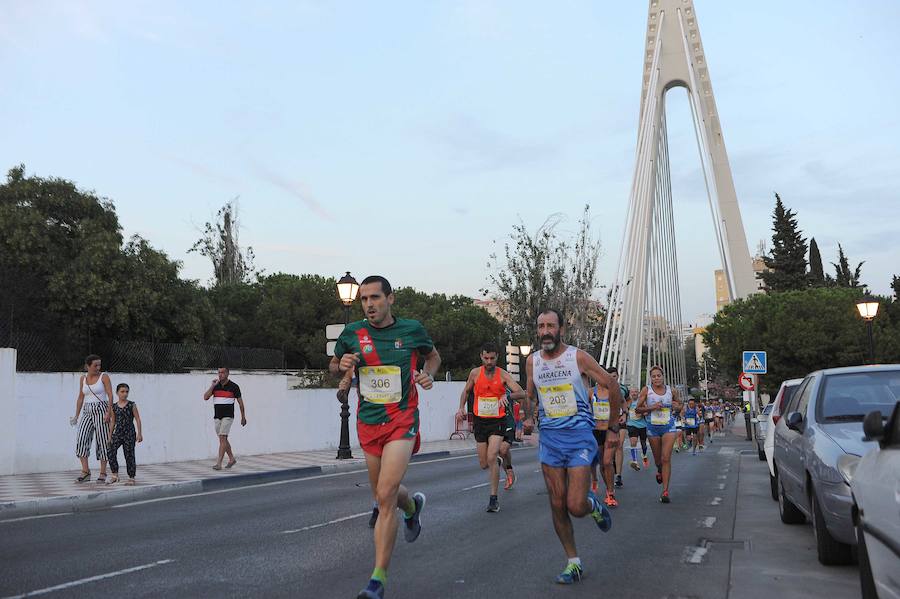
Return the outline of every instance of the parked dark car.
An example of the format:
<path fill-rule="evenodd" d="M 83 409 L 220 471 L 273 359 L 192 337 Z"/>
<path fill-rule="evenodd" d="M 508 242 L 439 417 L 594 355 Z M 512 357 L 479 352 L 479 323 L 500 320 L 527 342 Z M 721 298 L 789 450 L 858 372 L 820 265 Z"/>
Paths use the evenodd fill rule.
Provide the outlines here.
<path fill-rule="evenodd" d="M 853 512 L 857 538 L 862 599 L 900 599 L 900 401 L 898 401 L 890 418 L 885 419 L 881 411 L 870 412 L 865 418 L 863 428 L 867 439 L 878 442 L 879 448 L 860 458 L 848 455 L 840 459 L 840 471 L 850 485 L 854 502 Z M 896 378 L 894 392 L 900 398 L 900 377 Z"/>
<path fill-rule="evenodd" d="M 850 488 L 838 469 L 838 459 L 847 454 L 861 457 L 877 447 L 877 443 L 863 440 L 863 421 L 867 413 L 877 410 L 888 413 L 894 409 L 900 384 L 900 365 L 881 365 L 821 370 L 808 375 L 794 394 L 775 428 L 775 450 L 774 454 L 779 510 L 782 521 L 789 524 L 804 523 L 808 518 L 813 524 L 819 562 L 828 565 L 851 563 L 852 547 L 857 543 L 853 520 L 853 500 Z"/>

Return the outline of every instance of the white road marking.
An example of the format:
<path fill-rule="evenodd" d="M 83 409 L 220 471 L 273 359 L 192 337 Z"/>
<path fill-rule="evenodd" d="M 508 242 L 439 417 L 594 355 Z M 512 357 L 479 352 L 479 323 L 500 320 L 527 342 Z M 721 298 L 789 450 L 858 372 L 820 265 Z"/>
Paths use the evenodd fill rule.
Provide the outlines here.
<path fill-rule="evenodd" d="M 714 525 L 717 520 L 717 517 L 706 517 L 698 521 L 698 527 L 706 528 L 710 528 Z"/>
<path fill-rule="evenodd" d="M 291 534 L 311 530 L 338 523 L 362 517 L 370 514 L 371 511 L 364 512 L 339 518 L 326 522 L 308 526 L 302 528 L 282 531 L 282 534 Z"/>
<path fill-rule="evenodd" d="M 725 480 L 727 479 L 727 475 L 719 475 L 716 477 L 720 480 Z"/>
<path fill-rule="evenodd" d="M 466 491 L 484 487 L 488 486 L 491 483 L 480 483 L 482 484 L 475 485 L 468 487 L 462 489 L 462 491 Z"/>
<path fill-rule="evenodd" d="M 704 547 L 686 547 L 683 557 L 683 561 L 686 563 L 695 564 L 700 564 L 708 550 Z"/>
<path fill-rule="evenodd" d="M 722 497 L 714 497 L 709 503 L 709 505 L 720 505 L 722 501 Z"/>
<path fill-rule="evenodd" d="M 174 500 L 194 497 L 249 490 L 267 487 L 322 479 L 368 472 L 364 467 L 363 469 L 324 474 L 251 485 L 175 496 L 152 499 L 112 506 L 114 508 L 125 508 L 147 504 Z M 464 454 L 464 455 L 413 462 L 409 464 L 410 467 L 425 464 L 472 458 L 472 454 Z M 514 451 L 526 448 L 515 448 Z"/>
<path fill-rule="evenodd" d="M 0 521 L 0 524 L 4 523 L 8 523 L 39 519 L 49 518 L 69 515 L 73 512 L 63 512 L 65 513 L 51 514 L 39 515 L 23 517 L 5 520 Z"/>
<path fill-rule="evenodd" d="M 721 455 L 730 455 L 735 453 L 735 449 L 732 447 L 721 447 L 718 453 Z"/>
<path fill-rule="evenodd" d="M 717 485 L 719 490 L 723 490 L 726 488 L 726 484 L 722 483 L 721 483 Z"/>
<path fill-rule="evenodd" d="M 171 559 L 166 559 L 151 563 L 91 577 L 69 582 L 33 591 L 30 591 L 25 594 L 10 596 L 3 599 L 17 599 L 50 593 L 118 576 L 152 568 L 175 561 Z"/>

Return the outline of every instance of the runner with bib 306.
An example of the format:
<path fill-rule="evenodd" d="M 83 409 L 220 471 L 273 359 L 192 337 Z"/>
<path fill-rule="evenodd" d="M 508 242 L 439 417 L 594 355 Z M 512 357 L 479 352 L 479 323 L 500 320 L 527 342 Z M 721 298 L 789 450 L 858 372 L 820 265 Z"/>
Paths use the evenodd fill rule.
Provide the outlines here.
<path fill-rule="evenodd" d="M 369 480 L 378 504 L 378 516 L 374 525 L 375 567 L 368 585 L 357 595 L 358 599 L 382 599 L 398 527 L 397 507 L 404 513 L 404 534 L 407 542 L 415 542 L 421 531 L 421 513 L 425 503 L 425 495 L 421 493 L 410 494 L 401 483 L 412 455 L 418 451 L 420 443 L 417 384 L 426 390 L 432 387 L 435 374 L 440 365 L 440 357 L 425 329 L 418 321 L 395 318 L 392 314 L 394 295 L 388 281 L 382 276 L 370 276 L 363 280 L 359 289 L 359 297 L 367 319 L 348 324 L 338 338 L 329 368 L 332 374 L 349 377 L 352 369 L 357 368 L 359 397 L 357 416 L 357 430 L 360 444 L 365 454 Z M 423 359 L 425 365 L 418 371 L 418 362 Z"/>
<path fill-rule="evenodd" d="M 593 432 L 595 422 L 588 377 L 608 388 L 610 417 L 608 429 L 617 435 L 619 415 L 623 399 L 619 387 L 605 370 L 587 352 L 561 342 L 566 321 L 558 310 L 546 309 L 537 317 L 537 334 L 541 350 L 529 355 L 526 365 L 528 398 L 526 405 L 529 417 L 533 412 L 533 402 L 537 400 L 540 423 L 539 454 L 546 486 L 548 490 L 554 527 L 568 559 L 565 569 L 556 578 L 557 583 L 570 584 L 582 579 L 584 570 L 576 548 L 571 516 L 578 518 L 590 515 L 602 532 L 608 531 L 612 524 L 609 511 L 590 490 L 591 466 L 597 456 L 598 448 Z"/>

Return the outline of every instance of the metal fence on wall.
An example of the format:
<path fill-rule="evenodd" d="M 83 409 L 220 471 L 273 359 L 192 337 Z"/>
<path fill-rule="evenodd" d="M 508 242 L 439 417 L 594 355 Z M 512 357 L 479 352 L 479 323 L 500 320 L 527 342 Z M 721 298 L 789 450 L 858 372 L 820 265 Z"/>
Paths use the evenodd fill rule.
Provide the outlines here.
<path fill-rule="evenodd" d="M 101 355 L 104 370 L 123 372 L 150 373 L 182 372 L 194 369 L 208 369 L 223 366 L 236 369 L 281 369 L 285 367 L 284 352 L 278 349 L 236 347 L 189 343 L 161 343 L 157 342 L 103 339 L 90 339 L 86 341 L 73 341 L 66 334 L 52 335 L 13 330 L 0 321 L 0 347 L 11 347 L 17 349 L 17 370 L 46 372 L 69 371 L 80 371 L 83 367 L 83 358 L 90 353 Z"/>

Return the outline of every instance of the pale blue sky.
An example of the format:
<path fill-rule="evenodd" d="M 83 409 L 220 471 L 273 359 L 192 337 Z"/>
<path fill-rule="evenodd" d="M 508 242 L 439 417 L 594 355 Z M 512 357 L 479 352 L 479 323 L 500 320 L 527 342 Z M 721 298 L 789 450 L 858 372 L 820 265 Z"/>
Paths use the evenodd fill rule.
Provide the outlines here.
<path fill-rule="evenodd" d="M 633 166 L 647 2 L 641 0 L 536 2 L 483 0 L 384 2 L 115 2 L 6 0 L 0 22 L 2 169 L 24 162 L 31 174 L 66 177 L 114 201 L 126 234 L 139 233 L 184 264 L 183 275 L 208 282 L 212 269 L 202 257 L 186 254 L 203 223 L 228 199 L 240 195 L 241 243 L 255 247 L 258 265 L 266 270 L 329 275 L 383 273 L 396 285 L 475 296 L 486 282 L 488 254 L 502 243 L 518 216 L 533 230 L 552 212 L 565 213 L 573 230 L 583 204 L 591 203 L 604 246 L 600 277 L 607 283 L 614 274 Z M 892 273 L 900 273 L 900 118 L 897 110 L 900 3 L 893 0 L 695 0 L 697 12 L 751 251 L 760 239 L 769 239 L 774 190 L 796 211 L 805 234 L 817 237 L 825 262 L 835 261 L 839 240 L 853 261 L 866 260 L 862 280 L 886 294 Z M 686 319 L 715 309 L 713 272 L 718 262 L 684 91 L 676 90 L 668 96 L 680 269 Z"/>

